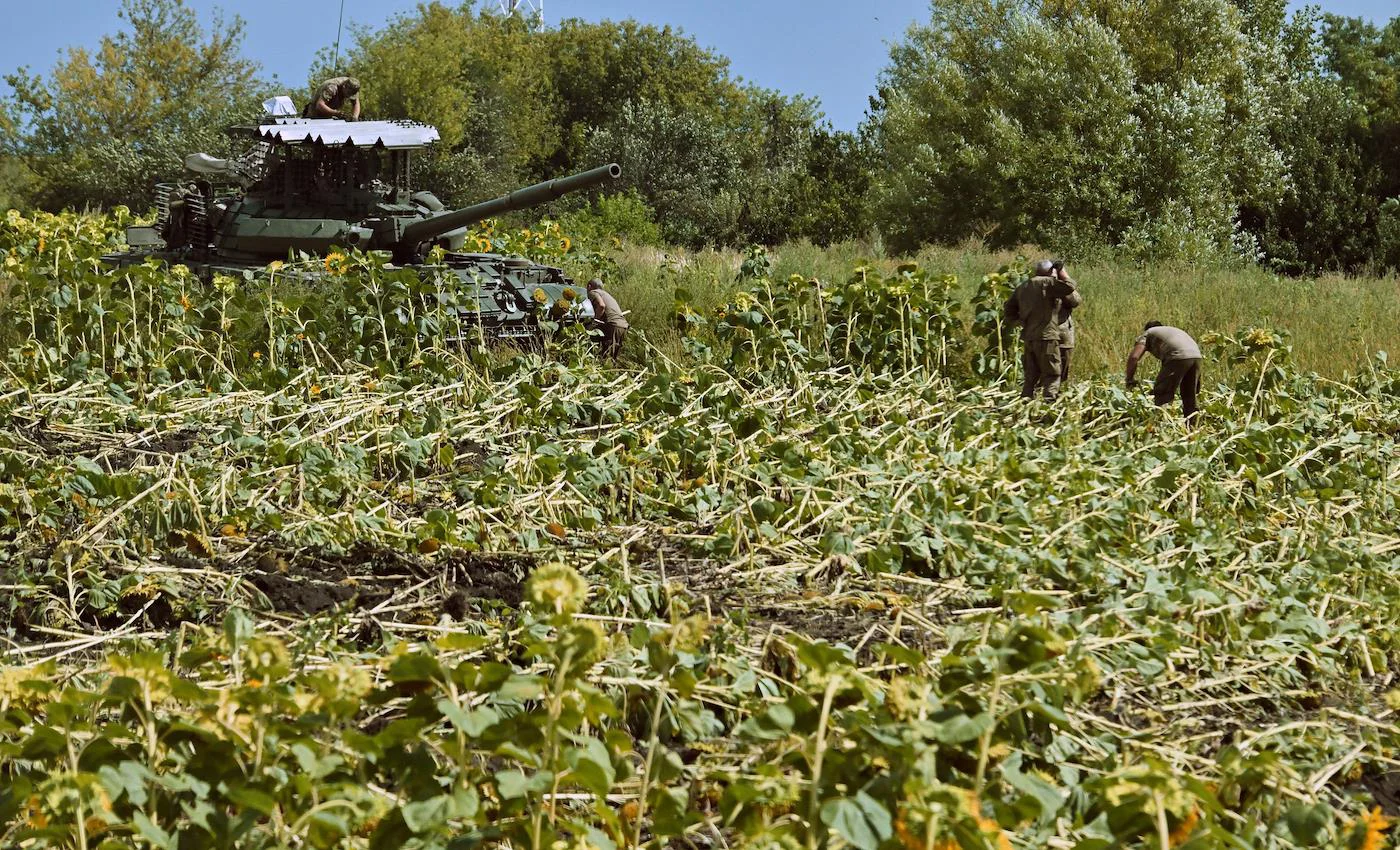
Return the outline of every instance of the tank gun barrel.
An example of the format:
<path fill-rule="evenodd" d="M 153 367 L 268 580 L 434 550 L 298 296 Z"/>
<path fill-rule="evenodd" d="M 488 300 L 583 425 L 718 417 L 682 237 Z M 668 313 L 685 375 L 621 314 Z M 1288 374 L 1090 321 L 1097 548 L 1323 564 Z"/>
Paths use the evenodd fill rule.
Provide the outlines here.
<path fill-rule="evenodd" d="M 412 246 L 435 238 L 445 233 L 492 217 L 546 203 L 571 192 L 593 188 L 616 179 L 622 174 L 619 164 L 612 163 L 583 172 L 546 181 L 513 191 L 506 195 L 463 208 L 411 223 L 403 229 L 399 241 L 401 245 Z"/>

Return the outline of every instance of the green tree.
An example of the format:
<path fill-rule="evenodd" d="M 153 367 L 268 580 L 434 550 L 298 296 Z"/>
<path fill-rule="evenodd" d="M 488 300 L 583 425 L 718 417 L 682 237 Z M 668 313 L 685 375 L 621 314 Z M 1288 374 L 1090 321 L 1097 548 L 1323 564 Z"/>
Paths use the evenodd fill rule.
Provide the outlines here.
<path fill-rule="evenodd" d="M 1357 269 L 1379 260 L 1377 220 L 1380 213 L 1382 170 L 1367 155 L 1367 113 L 1338 81 L 1319 77 L 1304 81 L 1296 91 L 1298 105 L 1275 130 L 1289 165 L 1289 186 L 1278 205 L 1242 208 L 1242 224 L 1258 236 L 1263 254 L 1271 266 L 1287 273 L 1306 273 L 1326 269 Z"/>
<path fill-rule="evenodd" d="M 95 53 L 74 47 L 45 79 L 22 68 L 5 77 L 15 91 L 6 107 L 14 118 L 6 146 L 20 155 L 36 176 L 32 200 L 46 207 L 150 203 L 153 176 L 178 172 L 183 155 L 222 144 L 224 125 L 253 109 L 262 84 L 257 77 L 258 66 L 239 53 L 245 28 L 241 19 L 214 17 L 207 31 L 181 0 L 122 0 L 120 15 L 125 22 L 124 30 L 103 38 Z"/>
<path fill-rule="evenodd" d="M 1232 3 L 1228 0 L 1017 0 L 994 4 L 976 0 L 947 0 L 934 5 L 929 24 L 912 28 L 905 41 L 894 47 L 871 124 L 885 162 L 877 185 L 878 220 L 898 248 L 978 236 L 997 246 L 1031 241 L 1062 250 L 1118 244 L 1145 255 L 1196 258 L 1258 254 L 1255 236 L 1240 231 L 1241 208 L 1272 209 L 1288 187 L 1286 153 L 1276 132 L 1280 108 L 1296 100 L 1290 93 L 1311 65 L 1308 21 L 1287 18 L 1281 0 Z"/>
<path fill-rule="evenodd" d="M 1068 246 L 1094 242 L 1122 229 L 1132 218 L 1133 199 L 1125 179 L 1135 168 L 1134 138 L 1140 128 L 1133 95 L 1135 76 L 1114 35 L 1091 17 L 1062 22 L 1031 15 L 1024 9 L 957 0 L 937 5 L 929 25 L 912 28 L 906 40 L 894 47 L 872 118 L 872 133 L 884 162 L 876 181 L 878 223 L 897 250 L 909 250 L 924 242 L 956 242 L 972 236 L 1007 246 L 1029 241 Z"/>
<path fill-rule="evenodd" d="M 449 203 L 465 203 L 495 194 L 535 175 L 559 145 L 558 129 L 552 119 L 553 90 L 541 39 L 532 24 L 516 17 L 505 17 L 469 2 L 452 9 L 434 1 L 393 19 L 381 30 L 361 30 L 342 68 L 330 69 L 323 60 L 312 76 L 313 82 L 336 73 L 351 73 L 362 80 L 364 117 L 410 118 L 435 125 L 442 141 L 423 164 L 422 178 Z"/>
<path fill-rule="evenodd" d="M 1353 167 L 1343 169 L 1337 182 L 1353 179 L 1376 207 L 1377 239 L 1370 260 L 1380 267 L 1400 268 L 1400 199 L 1400 146 L 1400 16 L 1380 27 L 1358 18 L 1326 15 L 1320 35 L 1325 70 L 1355 106 L 1349 136 L 1356 150 L 1350 161 Z"/>
<path fill-rule="evenodd" d="M 735 137 L 717 122 L 707 121 L 695 113 L 661 104 L 644 101 L 626 103 L 614 121 L 589 135 L 584 154 L 593 161 L 618 161 L 623 173 L 621 190 L 634 189 L 655 212 L 665 238 L 673 242 L 691 245 L 735 243 L 740 237 L 739 218 L 743 207 L 742 186 L 742 152 Z"/>
<path fill-rule="evenodd" d="M 592 22 L 566 18 L 555 30 L 543 32 L 544 48 L 556 94 L 554 119 L 561 131 L 563 142 L 552 164 L 559 168 L 579 168 L 590 130 L 616 123 L 627 104 L 646 102 L 673 112 L 688 112 L 702 120 L 723 122 L 746 103 L 746 93 L 729 76 L 729 62 L 670 27 L 659 28 L 632 20 Z"/>
<path fill-rule="evenodd" d="M 871 146 L 858 135 L 817 125 L 811 132 L 805 158 L 806 172 L 793 188 L 794 218 L 790 235 L 805 237 L 820 246 L 866 234 L 870 228 L 869 198 L 876 161 Z"/>

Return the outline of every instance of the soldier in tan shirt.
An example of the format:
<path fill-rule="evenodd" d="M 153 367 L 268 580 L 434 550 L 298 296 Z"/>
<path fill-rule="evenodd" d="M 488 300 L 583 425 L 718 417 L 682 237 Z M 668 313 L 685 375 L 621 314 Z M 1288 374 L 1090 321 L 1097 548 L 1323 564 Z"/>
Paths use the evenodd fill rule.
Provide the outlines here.
<path fill-rule="evenodd" d="M 1126 384 L 1130 389 L 1136 385 L 1135 376 L 1137 365 L 1146 352 L 1150 352 L 1161 361 L 1161 367 L 1153 386 L 1154 402 L 1160 406 L 1168 404 L 1179 391 L 1185 417 L 1188 423 L 1193 422 L 1198 412 L 1197 399 L 1199 390 L 1202 355 L 1197 343 L 1183 330 L 1150 320 L 1144 327 L 1143 334 L 1137 338 L 1127 360 L 1125 379 Z"/>
<path fill-rule="evenodd" d="M 616 361 L 621 351 L 623 340 L 630 326 L 623 311 L 614 297 L 603 288 L 603 282 L 597 277 L 587 283 L 587 295 L 594 312 L 594 323 L 602 332 L 601 357 Z"/>

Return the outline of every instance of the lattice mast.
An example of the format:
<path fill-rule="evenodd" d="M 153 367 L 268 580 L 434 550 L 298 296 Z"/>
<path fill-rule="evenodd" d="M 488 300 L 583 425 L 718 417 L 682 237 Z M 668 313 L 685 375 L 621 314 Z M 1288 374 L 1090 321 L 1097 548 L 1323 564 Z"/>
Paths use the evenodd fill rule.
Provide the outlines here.
<path fill-rule="evenodd" d="M 502 14 L 508 16 L 519 15 L 527 20 L 540 24 L 544 23 L 544 0 L 498 0 Z"/>

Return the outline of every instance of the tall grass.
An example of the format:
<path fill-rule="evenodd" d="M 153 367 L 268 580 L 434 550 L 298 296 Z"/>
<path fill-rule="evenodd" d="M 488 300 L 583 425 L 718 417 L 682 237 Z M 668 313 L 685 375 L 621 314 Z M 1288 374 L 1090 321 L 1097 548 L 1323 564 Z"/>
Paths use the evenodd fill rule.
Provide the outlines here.
<path fill-rule="evenodd" d="M 1379 350 L 1400 357 L 1400 278 L 1368 278 L 1331 275 L 1318 278 L 1286 278 L 1259 268 L 1142 267 L 1111 259 L 1068 265 L 1085 295 L 1085 303 L 1076 313 L 1077 334 L 1076 373 L 1083 376 L 1120 373 L 1127 351 L 1148 319 L 1183 328 L 1198 338 L 1209 332 L 1232 333 L 1245 326 L 1261 326 L 1288 332 L 1297 366 L 1335 379 L 1365 369 Z M 671 322 L 677 289 L 688 291 L 692 304 L 706 311 L 721 305 L 732 291 L 742 255 L 737 251 L 666 252 L 655 248 L 626 246 L 618 254 L 619 273 L 610 285 L 636 326 L 665 351 L 678 352 L 681 338 Z M 1041 257 L 1037 250 L 990 252 L 980 248 L 926 248 L 911 258 L 887 257 L 875 246 L 858 241 L 822 248 L 806 243 L 789 243 L 770 251 L 775 278 L 796 274 L 828 280 L 844 279 L 858 263 L 869 262 L 886 271 L 911 260 L 936 271 L 956 273 L 964 300 L 970 300 L 982 275 L 1017 261 L 1017 255 Z"/>

